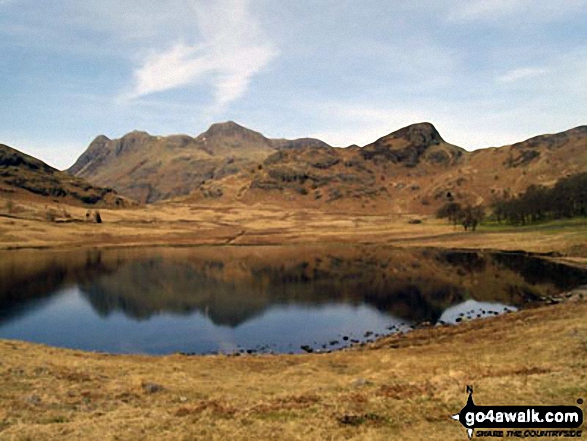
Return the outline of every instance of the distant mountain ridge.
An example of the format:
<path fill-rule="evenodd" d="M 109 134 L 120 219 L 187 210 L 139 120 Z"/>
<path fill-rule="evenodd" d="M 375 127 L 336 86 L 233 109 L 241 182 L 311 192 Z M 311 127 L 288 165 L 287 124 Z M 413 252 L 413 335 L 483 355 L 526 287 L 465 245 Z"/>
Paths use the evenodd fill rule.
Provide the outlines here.
<path fill-rule="evenodd" d="M 111 186 L 127 196 L 146 203 L 175 198 L 190 202 L 225 203 L 235 201 L 251 204 L 263 202 L 282 203 L 295 206 L 392 212 L 429 213 L 448 199 L 472 203 L 489 203 L 493 197 L 522 191 L 530 184 L 551 185 L 562 176 L 587 170 L 587 125 L 552 135 L 542 135 L 508 146 L 469 151 L 445 141 L 433 124 L 428 122 L 413 124 L 388 134 L 363 147 L 337 148 L 317 139 L 305 138 L 295 140 L 273 139 L 230 121 L 212 125 L 207 131 L 195 137 L 176 135 L 165 137 L 152 136 L 144 132 L 132 132 L 119 139 L 112 140 L 102 135 L 96 138 L 68 171 L 95 184 Z"/>
<path fill-rule="evenodd" d="M 102 135 L 93 140 L 88 148 L 66 172 L 84 178 L 99 185 L 112 185 L 124 194 L 141 202 L 154 202 L 159 200 L 188 195 L 206 181 L 236 174 L 245 168 L 259 163 L 272 153 L 281 149 L 297 148 L 301 146 L 329 146 L 321 141 L 312 139 L 290 140 L 280 139 L 272 140 L 259 133 L 229 121 L 230 122 L 213 124 L 207 131 L 195 137 L 184 135 L 173 135 L 166 137 L 152 136 L 145 132 L 134 131 L 114 141 Z"/>

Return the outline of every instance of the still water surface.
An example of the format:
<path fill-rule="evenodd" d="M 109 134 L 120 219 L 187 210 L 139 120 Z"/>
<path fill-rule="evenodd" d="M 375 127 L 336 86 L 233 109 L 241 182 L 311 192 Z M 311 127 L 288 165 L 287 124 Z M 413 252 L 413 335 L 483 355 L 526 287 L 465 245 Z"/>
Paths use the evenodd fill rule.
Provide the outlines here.
<path fill-rule="evenodd" d="M 303 348 L 324 351 L 371 339 L 379 335 L 405 330 L 422 322 L 452 323 L 514 311 L 544 297 L 587 283 L 587 272 L 524 255 L 422 250 L 402 250 L 363 246 L 315 247 L 211 247 L 57 252 L 39 251 L 13 251 L 0 253 L 0 338 L 27 340 L 63 347 L 118 353 L 198 353 L 250 351 L 261 352 L 301 352 Z"/>

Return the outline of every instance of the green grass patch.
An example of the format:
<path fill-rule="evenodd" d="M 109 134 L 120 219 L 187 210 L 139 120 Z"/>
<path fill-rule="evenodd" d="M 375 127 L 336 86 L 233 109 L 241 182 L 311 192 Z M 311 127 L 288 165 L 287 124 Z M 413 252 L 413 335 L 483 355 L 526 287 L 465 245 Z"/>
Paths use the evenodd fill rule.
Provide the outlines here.
<path fill-rule="evenodd" d="M 560 230 L 568 228 L 587 228 L 587 217 L 578 217 L 574 218 L 568 219 L 544 220 L 524 225 L 515 225 L 504 222 L 500 223 L 494 220 L 487 220 L 482 222 L 479 229 L 494 231 L 517 231 L 550 230 Z"/>

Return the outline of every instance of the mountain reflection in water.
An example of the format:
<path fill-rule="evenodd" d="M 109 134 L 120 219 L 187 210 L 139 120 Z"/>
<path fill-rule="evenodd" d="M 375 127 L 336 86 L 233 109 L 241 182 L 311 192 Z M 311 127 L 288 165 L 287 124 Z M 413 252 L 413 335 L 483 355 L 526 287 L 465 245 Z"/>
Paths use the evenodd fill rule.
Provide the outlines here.
<path fill-rule="evenodd" d="M 361 341 L 372 332 L 385 333 L 385 329 L 427 321 L 435 323 L 461 303 L 475 301 L 495 304 L 500 313 L 508 306 L 519 307 L 534 300 L 587 283 L 587 272 L 525 255 L 442 251 L 423 249 L 401 250 L 370 246 L 284 247 L 211 247 L 73 251 L 69 252 L 13 251 L 0 254 L 0 337 L 28 339 L 58 345 L 116 352 L 146 352 L 161 353 L 179 351 L 196 352 L 266 346 L 280 352 L 297 351 L 303 344 L 332 347 L 328 342 L 337 341 L 341 344 L 345 333 L 354 335 L 353 340 Z M 72 328 L 83 318 L 85 325 L 79 324 L 78 337 L 59 338 L 58 322 Z M 125 332 L 108 337 L 112 341 L 95 345 L 117 327 Z M 150 343 L 144 339 L 147 327 L 154 337 Z M 196 335 L 186 337 L 186 322 Z M 137 344 L 128 344 L 133 335 L 137 338 Z M 179 345 L 163 338 L 182 340 Z M 202 344 L 204 326 L 206 330 L 206 344 Z"/>

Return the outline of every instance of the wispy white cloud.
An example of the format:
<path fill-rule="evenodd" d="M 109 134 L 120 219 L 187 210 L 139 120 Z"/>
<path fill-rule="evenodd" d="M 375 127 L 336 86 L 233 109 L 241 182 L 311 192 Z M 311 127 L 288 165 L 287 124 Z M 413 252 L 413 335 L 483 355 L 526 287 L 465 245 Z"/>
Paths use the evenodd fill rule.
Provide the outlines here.
<path fill-rule="evenodd" d="M 496 79 L 497 82 L 506 83 L 511 83 L 516 82 L 520 80 L 541 76 L 547 73 L 549 71 L 543 68 L 529 67 L 523 68 L 517 68 L 509 71 L 503 74 L 498 76 Z"/>
<path fill-rule="evenodd" d="M 212 86 L 215 106 L 221 108 L 244 95 L 253 77 L 264 69 L 278 53 L 277 49 L 269 42 L 251 13 L 248 0 L 224 0 L 212 3 L 193 2 L 192 6 L 197 27 L 201 36 L 200 44 L 190 45 L 180 42 L 163 51 L 152 54 L 142 61 L 134 74 L 135 84 L 133 89 L 125 98 L 135 99 L 149 94 L 191 85 L 207 85 Z"/>
<path fill-rule="evenodd" d="M 189 47 L 181 43 L 162 53 L 152 55 L 146 59 L 142 65 L 135 72 L 135 83 L 134 91 L 130 94 L 130 98 L 134 98 L 156 92 L 174 88 L 197 80 L 206 73 L 211 67 L 207 61 L 202 47 Z"/>

